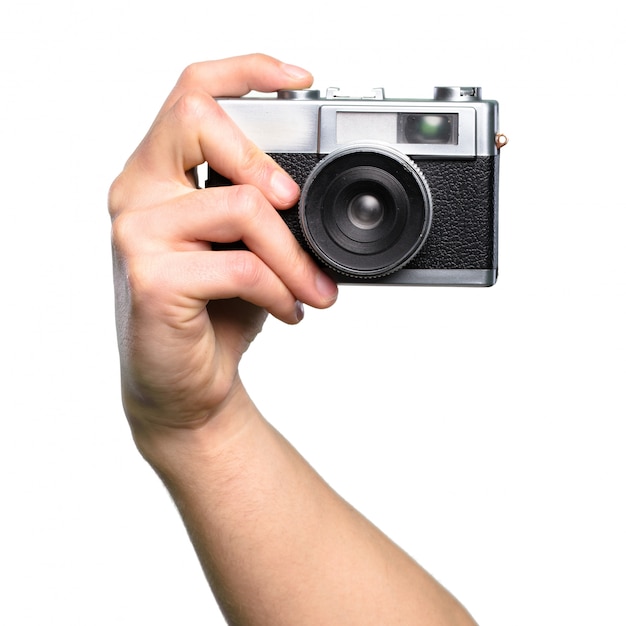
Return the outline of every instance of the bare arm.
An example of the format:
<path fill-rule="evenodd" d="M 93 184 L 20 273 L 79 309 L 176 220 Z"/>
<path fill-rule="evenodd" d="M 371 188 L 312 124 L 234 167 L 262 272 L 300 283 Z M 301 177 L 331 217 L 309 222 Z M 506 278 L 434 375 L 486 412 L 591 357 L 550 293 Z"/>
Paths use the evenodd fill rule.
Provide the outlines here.
<path fill-rule="evenodd" d="M 228 622 L 243 625 L 395 624 L 466 625 L 475 623 L 460 604 L 413 560 L 341 498 L 315 472 L 282 436 L 260 415 L 238 377 L 238 361 L 262 325 L 266 311 L 289 324 L 302 319 L 302 303 L 324 309 L 336 300 L 336 287 L 302 251 L 274 209 L 287 208 L 297 200 L 298 188 L 271 160 L 248 142 L 214 103 L 213 96 L 309 86 L 311 75 L 259 54 L 250 56 L 194 65 L 184 72 L 146 137 L 112 187 L 109 201 L 112 218 L 117 314 L 124 406 L 139 450 L 163 480 L 175 500 L 208 579 Z M 228 188 L 194 191 L 185 172 L 205 160 L 237 184 Z M 207 241 L 231 241 L 243 239 L 249 251 L 213 251 Z"/>

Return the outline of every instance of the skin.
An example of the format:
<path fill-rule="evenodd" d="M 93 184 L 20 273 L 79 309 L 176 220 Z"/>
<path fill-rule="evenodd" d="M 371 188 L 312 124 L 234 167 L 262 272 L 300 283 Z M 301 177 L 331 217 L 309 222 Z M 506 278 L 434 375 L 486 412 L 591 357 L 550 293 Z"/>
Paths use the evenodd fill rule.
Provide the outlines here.
<path fill-rule="evenodd" d="M 321 309 L 334 304 L 338 289 L 299 246 L 277 212 L 294 205 L 300 192 L 291 178 L 242 134 L 213 99 L 218 96 L 241 96 L 251 90 L 267 92 L 311 86 L 312 77 L 307 71 L 258 54 L 191 65 L 183 72 L 147 134 L 112 185 L 109 198 L 122 395 L 125 411 L 138 449 L 167 486 L 179 510 L 209 582 L 229 624 L 254 625 L 387 624 L 469 625 L 476 623 L 454 597 L 379 530 L 337 495 L 258 411 L 239 377 L 238 364 L 269 313 L 289 325 L 302 321 L 304 304 Z M 188 170 L 206 161 L 235 184 L 231 187 L 196 190 Z M 209 242 L 229 242 L 242 239 L 248 250 L 213 251 Z"/>

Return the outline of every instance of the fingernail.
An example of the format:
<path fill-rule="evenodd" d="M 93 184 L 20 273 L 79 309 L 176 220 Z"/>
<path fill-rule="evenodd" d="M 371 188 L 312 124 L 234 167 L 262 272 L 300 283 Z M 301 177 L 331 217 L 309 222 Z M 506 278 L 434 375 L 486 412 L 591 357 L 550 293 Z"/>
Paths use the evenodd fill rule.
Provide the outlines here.
<path fill-rule="evenodd" d="M 303 319 L 304 315 L 304 307 L 301 301 L 296 301 L 295 306 L 295 310 L 297 322 L 299 322 Z"/>
<path fill-rule="evenodd" d="M 284 63 L 283 62 L 282 67 L 283 71 L 291 77 L 295 79 L 300 80 L 306 78 L 310 78 L 310 72 L 300 67 Z"/>
<path fill-rule="evenodd" d="M 319 271 L 316 277 L 316 285 L 318 292 L 326 301 L 331 302 L 336 300 L 338 293 L 337 286 L 331 278 L 323 272 Z"/>
<path fill-rule="evenodd" d="M 277 170 L 272 176 L 271 183 L 272 190 L 280 201 L 286 204 L 294 203 L 299 194 L 299 187 L 287 174 Z"/>

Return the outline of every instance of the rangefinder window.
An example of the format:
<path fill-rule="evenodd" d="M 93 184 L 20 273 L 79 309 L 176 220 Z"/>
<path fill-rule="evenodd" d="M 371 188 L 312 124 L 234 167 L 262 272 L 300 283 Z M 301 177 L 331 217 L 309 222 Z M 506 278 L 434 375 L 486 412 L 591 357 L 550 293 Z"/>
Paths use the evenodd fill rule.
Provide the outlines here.
<path fill-rule="evenodd" d="M 348 143 L 363 139 L 364 134 L 372 140 L 390 143 L 395 143 L 397 128 L 397 113 L 352 111 L 348 112 L 344 111 L 338 111 L 336 121 L 336 140 L 339 145 Z"/>
<path fill-rule="evenodd" d="M 456 145 L 458 141 L 458 114 L 408 113 L 400 113 L 398 117 L 398 143 L 415 144 L 437 144 Z"/>

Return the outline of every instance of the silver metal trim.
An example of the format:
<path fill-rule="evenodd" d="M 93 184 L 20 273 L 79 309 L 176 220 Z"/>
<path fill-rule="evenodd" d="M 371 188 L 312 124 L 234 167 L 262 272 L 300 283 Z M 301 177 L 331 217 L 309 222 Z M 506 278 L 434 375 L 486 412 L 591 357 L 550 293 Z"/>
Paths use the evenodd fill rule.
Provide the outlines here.
<path fill-rule="evenodd" d="M 320 109 L 319 154 L 327 154 L 345 144 L 337 142 L 337 113 L 416 113 L 455 114 L 459 116 L 458 126 L 459 132 L 458 143 L 454 145 L 450 144 L 430 144 L 386 143 L 404 154 L 430 157 L 471 158 L 476 157 L 476 132 L 475 111 L 471 108 L 418 106 L 362 106 L 356 107 L 348 105 L 322 105 Z M 367 136 L 367 129 L 364 123 L 363 132 L 363 141 L 367 142 L 375 138 Z"/>
<path fill-rule="evenodd" d="M 497 269 L 456 269 L 444 270 L 422 269 L 401 269 L 394 273 L 378 279 L 352 278 L 329 272 L 338 283 L 349 284 L 415 286 L 449 286 L 486 287 L 493 286 L 497 279 Z"/>
<path fill-rule="evenodd" d="M 323 145 L 322 155 L 331 151 L 338 145 L 329 139 L 331 132 L 326 130 L 336 124 L 331 119 L 337 110 L 394 112 L 415 111 L 458 113 L 460 144 L 455 146 L 434 144 L 414 146 L 395 144 L 397 148 L 409 155 L 448 158 L 472 158 L 476 156 L 494 156 L 499 152 L 494 138 L 498 130 L 498 102 L 489 100 L 445 101 L 409 99 L 345 99 L 336 97 L 329 99 L 281 99 L 268 97 L 218 98 L 220 105 L 248 137 L 263 151 L 281 153 L 318 153 Z M 364 132 L 363 141 L 367 142 L 368 138 Z"/>

